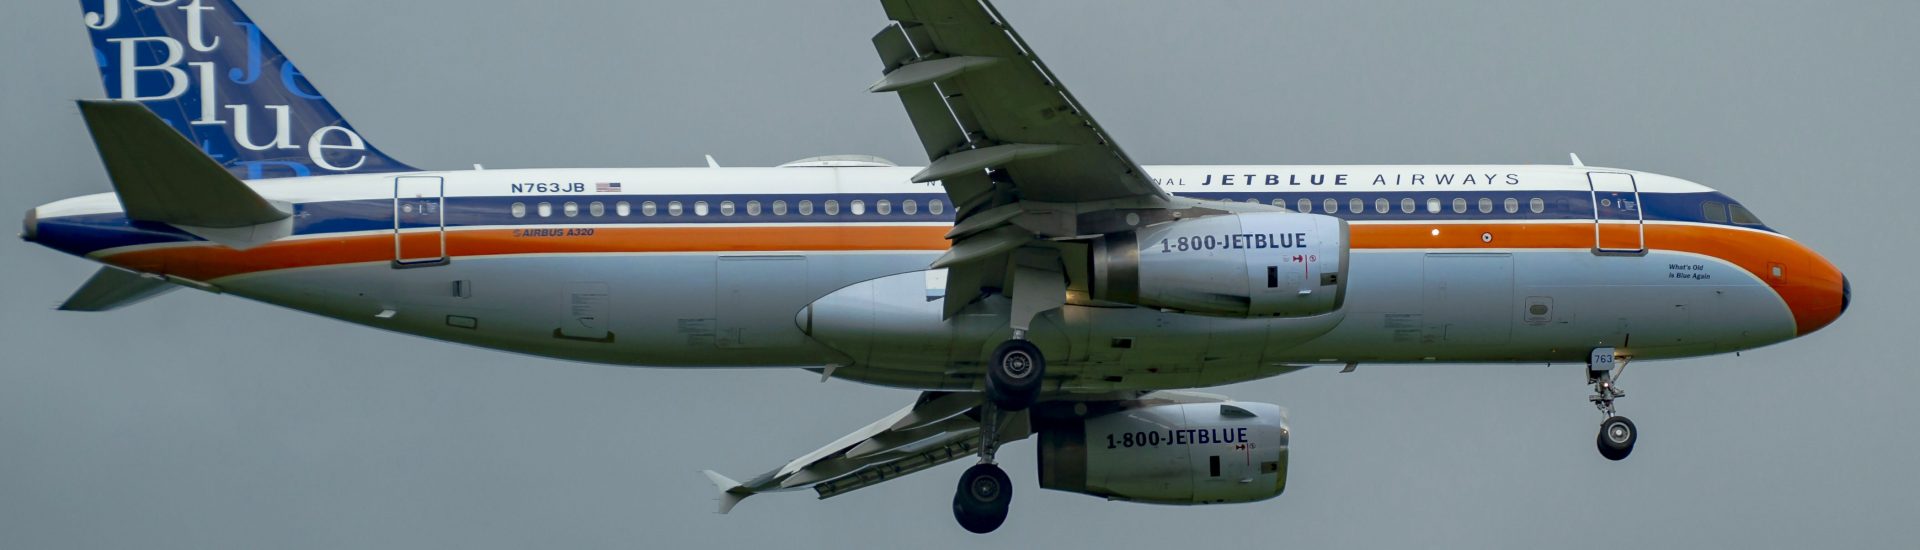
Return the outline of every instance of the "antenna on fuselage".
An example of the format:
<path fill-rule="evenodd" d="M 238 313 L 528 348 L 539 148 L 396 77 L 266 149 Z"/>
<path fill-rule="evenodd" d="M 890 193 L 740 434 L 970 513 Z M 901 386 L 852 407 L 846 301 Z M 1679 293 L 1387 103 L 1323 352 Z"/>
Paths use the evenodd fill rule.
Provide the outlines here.
<path fill-rule="evenodd" d="M 709 155 L 705 155 L 705 159 L 709 168 L 721 168 L 721 165 L 717 161 L 712 155 L 708 154 Z"/>
<path fill-rule="evenodd" d="M 1582 161 L 1580 157 L 1575 153 L 1569 153 L 1572 166 L 1579 167 L 1584 167 L 1586 166 Z"/>

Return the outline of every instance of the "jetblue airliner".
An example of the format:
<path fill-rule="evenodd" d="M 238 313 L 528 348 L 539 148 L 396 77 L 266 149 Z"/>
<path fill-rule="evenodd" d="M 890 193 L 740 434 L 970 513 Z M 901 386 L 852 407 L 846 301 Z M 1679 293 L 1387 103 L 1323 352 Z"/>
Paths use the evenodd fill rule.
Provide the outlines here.
<path fill-rule="evenodd" d="M 48 203 L 26 213 L 22 238 L 105 265 L 62 306 L 73 311 L 108 311 L 178 288 L 226 294 L 427 338 L 572 361 L 648 367 L 795 367 L 833 378 L 923 391 L 917 401 L 841 439 L 744 482 L 710 471 L 724 513 L 750 494 L 810 489 L 823 499 L 963 458 L 977 458 L 955 488 L 954 517 L 970 532 L 992 532 L 1007 518 L 1014 484 L 993 458 L 1000 445 L 1037 435 L 1038 486 L 1119 500 L 1182 505 L 1261 501 L 1285 491 L 1290 430 L 1279 407 L 1191 391 L 1321 366 L 1391 363 L 1584 363 L 1602 421 L 1595 446 L 1606 459 L 1623 460 L 1638 441 L 1634 423 L 1615 413 L 1616 381 L 1630 362 L 1730 353 L 1791 340 L 1830 325 L 1848 306 L 1851 288 L 1839 269 L 1722 192 L 1674 177 L 1573 163 L 1563 166 L 1138 166 L 986 0 L 880 0 L 887 22 L 872 39 L 883 72 L 868 91 L 898 95 L 931 162 L 907 168 L 870 156 L 824 156 L 769 167 L 424 171 L 384 154 L 342 117 L 303 74 L 231 0 L 82 0 L 83 14 L 109 99 L 78 102 L 115 192 Z"/>

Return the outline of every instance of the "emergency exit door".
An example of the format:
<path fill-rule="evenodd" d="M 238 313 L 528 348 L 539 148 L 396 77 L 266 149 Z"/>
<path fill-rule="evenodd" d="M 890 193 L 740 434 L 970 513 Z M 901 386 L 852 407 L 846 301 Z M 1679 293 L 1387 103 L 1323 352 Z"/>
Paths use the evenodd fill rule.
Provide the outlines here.
<path fill-rule="evenodd" d="M 395 258 L 394 268 L 419 267 L 445 264 L 448 260 L 445 251 L 443 177 L 395 177 L 393 210 Z"/>
<path fill-rule="evenodd" d="M 1645 251 L 1644 217 L 1636 182 L 1631 174 L 1611 172 L 1589 172 L 1596 252 L 1620 254 L 1637 254 Z"/>

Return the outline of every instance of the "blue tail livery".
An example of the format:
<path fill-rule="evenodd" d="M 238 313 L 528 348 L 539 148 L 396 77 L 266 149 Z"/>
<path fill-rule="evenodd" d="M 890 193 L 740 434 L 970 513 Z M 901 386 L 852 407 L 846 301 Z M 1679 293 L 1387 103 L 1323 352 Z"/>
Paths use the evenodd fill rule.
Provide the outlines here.
<path fill-rule="evenodd" d="M 407 172 L 415 169 L 378 151 L 346 121 L 312 84 L 231 0 L 80 0 L 108 97 L 142 102 L 238 178 L 259 179 L 357 173 Z"/>

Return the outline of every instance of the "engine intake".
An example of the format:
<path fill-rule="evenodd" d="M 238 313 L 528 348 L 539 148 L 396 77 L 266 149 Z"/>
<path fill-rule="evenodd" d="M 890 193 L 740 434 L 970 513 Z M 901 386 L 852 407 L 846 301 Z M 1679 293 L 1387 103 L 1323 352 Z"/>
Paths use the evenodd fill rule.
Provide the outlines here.
<path fill-rule="evenodd" d="M 1239 317 L 1304 317 L 1336 311 L 1343 305 L 1349 252 L 1347 222 L 1331 216 L 1283 212 L 1221 215 L 1177 221 L 1110 236 L 1094 243 L 1090 272 L 1093 299 L 1207 315 Z"/>
<path fill-rule="evenodd" d="M 1123 408 L 1083 417 L 1036 414 L 1035 427 L 1039 433 L 1038 460 L 1041 487 L 1119 500 L 1181 505 L 1262 501 L 1283 493 L 1286 483 L 1289 431 L 1279 407 L 1273 404 L 1232 402 L 1152 405 Z"/>

